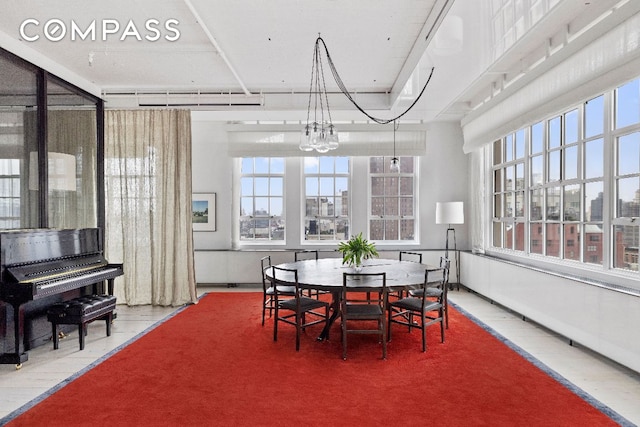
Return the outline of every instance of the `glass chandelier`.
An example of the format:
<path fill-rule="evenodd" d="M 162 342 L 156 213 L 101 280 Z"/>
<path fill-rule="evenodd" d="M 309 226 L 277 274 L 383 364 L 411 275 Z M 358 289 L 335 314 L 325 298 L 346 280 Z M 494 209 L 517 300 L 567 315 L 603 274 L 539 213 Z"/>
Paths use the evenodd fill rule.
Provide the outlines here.
<path fill-rule="evenodd" d="M 302 131 L 299 148 L 303 151 L 311 151 L 315 150 L 319 153 L 326 153 L 337 148 L 339 144 L 338 131 L 332 123 L 323 69 L 322 65 L 319 42 L 320 38 L 319 36 L 315 44 L 312 67 L 307 119 L 306 124 Z M 313 102 L 313 119 L 311 122 L 311 118 L 312 100 Z"/>

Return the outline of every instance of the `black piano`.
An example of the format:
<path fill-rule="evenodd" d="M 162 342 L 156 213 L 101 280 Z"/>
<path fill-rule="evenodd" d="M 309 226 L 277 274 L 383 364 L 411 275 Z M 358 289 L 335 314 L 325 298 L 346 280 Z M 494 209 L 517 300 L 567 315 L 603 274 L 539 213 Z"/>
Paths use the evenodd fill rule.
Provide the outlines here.
<path fill-rule="evenodd" d="M 46 306 L 64 299 L 68 295 L 69 299 L 83 293 L 106 293 L 113 294 L 113 282 L 116 277 L 123 275 L 123 264 L 109 264 L 103 255 L 102 233 L 98 227 L 85 229 L 40 229 L 5 231 L 0 231 L 0 300 L 11 305 L 13 309 L 13 316 L 0 316 L 0 331 L 9 332 L 8 324 L 13 323 L 13 351 L 0 353 L 0 363 L 19 365 L 28 359 L 25 347 L 30 345 L 25 339 L 25 312 L 32 318 L 46 311 Z M 107 280 L 107 290 L 103 287 Z"/>

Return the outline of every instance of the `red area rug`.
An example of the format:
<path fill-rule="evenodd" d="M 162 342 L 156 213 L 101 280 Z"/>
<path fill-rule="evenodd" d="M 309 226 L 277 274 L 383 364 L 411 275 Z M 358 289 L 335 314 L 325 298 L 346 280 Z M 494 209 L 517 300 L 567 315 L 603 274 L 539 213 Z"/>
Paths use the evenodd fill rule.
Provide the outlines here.
<path fill-rule="evenodd" d="M 342 361 L 339 322 L 333 326 L 331 339 L 326 342 L 314 341 L 321 328 L 309 328 L 302 339 L 300 352 L 296 353 L 294 327 L 281 326 L 277 343 L 273 341 L 273 323 L 269 319 L 263 328 L 260 323 L 261 293 L 211 293 L 117 352 L 9 422 L 7 426 L 175 426 L 179 425 L 264 426 L 320 425 L 339 426 L 409 425 L 470 426 L 598 426 L 617 425 L 614 420 L 524 358 L 455 309 L 450 309 L 450 325 L 444 345 L 440 343 L 438 326 L 430 327 L 428 334 L 428 352 L 420 352 L 420 331 L 409 332 L 394 324 L 393 341 L 388 344 L 388 360 L 381 360 L 381 349 L 374 336 L 349 336 L 349 360 Z"/>

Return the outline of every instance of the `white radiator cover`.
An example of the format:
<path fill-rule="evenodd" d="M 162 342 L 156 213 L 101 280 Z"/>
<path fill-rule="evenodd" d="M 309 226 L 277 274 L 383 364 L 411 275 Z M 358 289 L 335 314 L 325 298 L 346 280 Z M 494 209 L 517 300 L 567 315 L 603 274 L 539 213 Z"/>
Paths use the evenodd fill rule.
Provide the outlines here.
<path fill-rule="evenodd" d="M 586 283 L 581 281 L 531 269 L 488 257 L 462 252 L 460 261 L 462 283 L 470 289 L 583 346 L 603 355 L 639 373 L 640 371 L 640 297 Z"/>

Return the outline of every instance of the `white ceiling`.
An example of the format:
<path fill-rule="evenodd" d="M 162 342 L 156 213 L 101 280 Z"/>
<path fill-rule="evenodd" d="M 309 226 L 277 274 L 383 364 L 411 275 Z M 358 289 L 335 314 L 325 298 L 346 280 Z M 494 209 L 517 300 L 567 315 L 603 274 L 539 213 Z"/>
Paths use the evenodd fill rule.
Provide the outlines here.
<path fill-rule="evenodd" d="M 198 110 L 212 110 L 232 119 L 275 120 L 302 120 L 306 115 L 314 40 L 321 33 L 343 82 L 361 105 L 379 117 L 387 118 L 398 113 L 415 98 L 431 68 L 435 68 L 434 75 L 422 99 L 407 117 L 416 120 L 459 120 L 472 109 L 489 101 L 510 81 L 536 69 L 532 65 L 540 54 L 540 46 L 562 45 L 558 38 L 572 24 L 584 27 L 624 0 L 586 0 L 321 0 L 311 1 L 289 0 L 55 0 L 4 0 L 0 23 L 0 45 L 68 80 L 104 97 L 108 108 L 146 104 L 163 105 L 186 105 Z M 339 92 L 326 64 L 325 74 L 328 91 L 337 92 L 329 99 L 336 119 L 365 120 Z M 62 20 L 68 32 L 60 42 L 45 38 L 44 27 L 52 19 Z M 94 20 L 97 24 L 95 40 L 70 40 L 72 22 L 85 31 Z M 144 28 L 150 18 L 160 21 L 161 40 L 150 41 L 143 38 L 154 34 Z M 103 40 L 101 24 L 117 20 L 120 30 Z M 178 40 L 166 41 L 176 33 L 164 29 L 161 25 L 171 19 L 177 20 Z M 133 33 L 120 40 L 130 20 L 142 38 L 138 41 Z M 27 37 L 40 36 L 37 41 L 27 41 L 19 32 L 26 19 L 38 20 L 24 27 Z M 514 32 L 509 45 L 500 44 L 510 28 Z M 408 81 L 414 90 L 399 96 Z M 502 34 L 493 20 L 494 15 L 499 17 Z M 528 17 L 525 23 L 517 23 L 519 15 Z"/>

